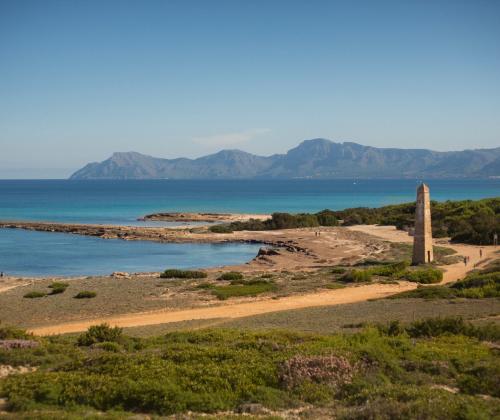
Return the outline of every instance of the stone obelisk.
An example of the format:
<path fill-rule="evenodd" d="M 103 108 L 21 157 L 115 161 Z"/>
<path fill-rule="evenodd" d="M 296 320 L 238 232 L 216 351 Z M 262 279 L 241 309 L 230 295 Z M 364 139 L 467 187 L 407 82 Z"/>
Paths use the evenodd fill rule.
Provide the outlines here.
<path fill-rule="evenodd" d="M 430 192 L 429 188 L 426 184 L 422 183 L 417 189 L 415 224 L 413 252 L 412 264 L 420 264 L 429 263 L 433 261 L 432 230 L 431 225 Z"/>

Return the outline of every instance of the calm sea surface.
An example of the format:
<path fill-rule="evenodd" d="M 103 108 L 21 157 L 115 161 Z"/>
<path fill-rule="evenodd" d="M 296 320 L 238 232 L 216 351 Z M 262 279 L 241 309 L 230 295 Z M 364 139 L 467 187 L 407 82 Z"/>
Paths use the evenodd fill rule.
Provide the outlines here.
<path fill-rule="evenodd" d="M 137 224 L 136 219 L 145 214 L 162 211 L 192 211 L 270 213 L 276 211 L 301 212 L 319 211 L 326 208 L 337 210 L 350 207 L 365 206 L 373 207 L 415 200 L 415 191 L 420 180 L 284 180 L 207 181 L 144 180 L 114 181 L 24 180 L 18 181 L 0 180 L 0 219 L 45 220 L 67 222 L 125 224 Z M 431 197 L 436 200 L 459 199 L 475 199 L 500 196 L 500 179 L 490 180 L 428 180 L 431 190 Z"/>
<path fill-rule="evenodd" d="M 140 272 L 161 271 L 167 268 L 179 268 L 208 267 L 237 264 L 251 260 L 257 253 L 259 244 L 165 244 L 146 241 L 127 241 L 116 239 L 105 239 L 60 233 L 37 232 L 12 229 L 0 229 L 0 270 L 10 275 L 39 276 L 69 276 L 109 274 L 115 271 Z"/>
<path fill-rule="evenodd" d="M 164 211 L 191 211 L 269 213 L 276 211 L 305 212 L 361 206 L 373 207 L 415 200 L 415 191 L 420 180 L 293 180 L 193 181 L 156 180 L 132 181 L 0 180 L 0 220 L 39 220 L 64 222 L 143 225 L 137 218 L 149 213 Z M 155 271 L 170 267 L 186 268 L 235 264 L 250 260 L 256 253 L 259 246 L 239 244 L 220 245 L 198 244 L 164 244 L 145 242 L 109 240 L 65 234 L 0 229 L 0 271 L 17 275 L 76 275 L 107 274 L 113 271 Z M 431 190 L 431 197 L 436 200 L 475 199 L 500 196 L 500 179 L 494 180 L 428 180 Z M 150 222 L 146 225 L 167 224 Z"/>

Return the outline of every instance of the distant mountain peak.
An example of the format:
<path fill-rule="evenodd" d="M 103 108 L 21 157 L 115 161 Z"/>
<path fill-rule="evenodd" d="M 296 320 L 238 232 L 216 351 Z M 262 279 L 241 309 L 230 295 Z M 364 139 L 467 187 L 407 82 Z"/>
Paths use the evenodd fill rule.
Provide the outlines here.
<path fill-rule="evenodd" d="M 195 159 L 182 158 L 172 159 L 156 158 L 133 151 L 113 153 L 111 157 L 101 162 L 90 163 L 72 175 L 70 179 L 151 179 L 160 178 L 183 179 L 232 179 L 255 178 L 317 178 L 321 179 L 344 178 L 432 178 L 493 177 L 500 176 L 500 148 L 446 152 L 439 152 L 423 149 L 378 148 L 359 144 L 351 141 L 335 142 L 322 138 L 316 138 L 303 141 L 285 154 L 278 154 L 266 157 L 256 155 L 237 149 L 225 149 L 215 153 Z"/>

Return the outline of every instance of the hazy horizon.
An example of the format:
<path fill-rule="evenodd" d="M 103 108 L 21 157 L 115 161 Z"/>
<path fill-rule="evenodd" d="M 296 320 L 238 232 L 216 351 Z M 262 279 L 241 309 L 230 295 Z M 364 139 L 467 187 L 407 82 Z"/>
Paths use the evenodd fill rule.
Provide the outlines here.
<path fill-rule="evenodd" d="M 151 156 L 168 158 L 183 157 L 194 158 L 224 149 L 239 149 L 262 156 L 283 153 L 306 139 L 325 138 L 338 142 L 350 141 L 373 147 L 420 148 L 442 151 L 500 147 L 500 3 L 493 0 L 478 2 L 444 0 L 436 2 L 364 1 L 351 2 L 331 1 L 214 2 L 148 1 L 27 1 L 3 0 L 0 5 L 0 178 L 65 178 L 88 162 L 101 161 L 118 151 L 134 151 Z"/>

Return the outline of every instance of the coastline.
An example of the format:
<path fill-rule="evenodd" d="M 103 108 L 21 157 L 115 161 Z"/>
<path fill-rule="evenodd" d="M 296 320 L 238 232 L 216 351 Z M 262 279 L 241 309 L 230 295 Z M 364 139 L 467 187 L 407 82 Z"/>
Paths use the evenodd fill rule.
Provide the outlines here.
<path fill-rule="evenodd" d="M 381 298 L 418 287 L 415 283 L 400 281 L 389 284 L 349 285 L 337 290 L 328 290 L 329 268 L 337 266 L 353 266 L 365 260 L 395 258 L 394 250 L 402 247 L 407 250 L 412 238 L 405 232 L 386 226 L 361 225 L 350 227 L 328 227 L 291 229 L 268 231 L 240 231 L 222 234 L 210 232 L 207 227 L 177 228 L 92 225 L 43 222 L 0 222 L 0 228 L 13 228 L 51 232 L 58 232 L 118 239 L 182 243 L 226 243 L 237 242 L 260 243 L 265 245 L 252 260 L 240 265 L 204 268 L 210 281 L 216 283 L 221 271 L 238 271 L 253 279 L 266 274 L 272 275 L 286 289 L 277 295 L 266 293 L 260 296 L 235 298 L 228 302 L 220 301 L 197 288 L 200 282 L 162 281 L 157 273 L 139 273 L 135 274 L 62 278 L 47 277 L 39 279 L 5 277 L 0 283 L 0 306 L 5 306 L 4 318 L 15 309 L 6 307 L 16 300 L 22 313 L 30 312 L 23 324 L 36 334 L 48 334 L 81 331 L 93 324 L 103 322 L 121 326 L 151 325 L 216 317 L 237 318 L 293 309 L 345 304 Z M 98 291 L 98 298 L 76 308 L 71 295 L 59 297 L 59 303 L 54 307 L 51 298 L 39 301 L 35 306 L 22 297 L 27 290 L 49 285 L 52 281 L 67 279 L 75 293 L 78 289 Z M 443 284 L 463 278 L 474 266 L 481 266 L 498 253 L 495 247 L 483 247 L 483 258 L 479 257 L 478 246 L 450 243 L 441 239 L 438 245 L 444 245 L 463 255 L 471 255 L 471 263 L 467 268 L 460 262 L 437 266 L 444 270 Z"/>

